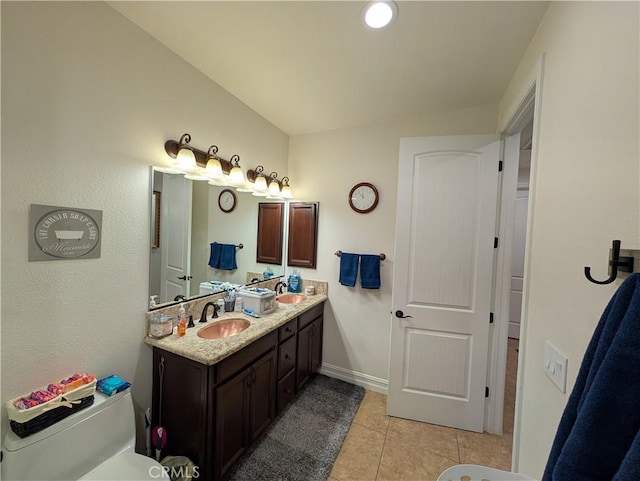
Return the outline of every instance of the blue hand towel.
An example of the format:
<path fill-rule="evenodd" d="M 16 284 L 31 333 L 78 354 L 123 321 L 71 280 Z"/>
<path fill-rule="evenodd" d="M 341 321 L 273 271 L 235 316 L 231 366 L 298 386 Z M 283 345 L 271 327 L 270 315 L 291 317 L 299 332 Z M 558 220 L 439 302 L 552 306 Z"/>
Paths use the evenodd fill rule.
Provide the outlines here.
<path fill-rule="evenodd" d="M 209 260 L 208 265 L 213 268 L 219 268 L 220 264 L 220 260 L 221 252 L 222 245 L 216 242 L 210 243 L 210 256 Z"/>
<path fill-rule="evenodd" d="M 361 287 L 368 289 L 379 289 L 381 285 L 380 276 L 380 255 L 360 255 L 360 273 Z"/>
<path fill-rule="evenodd" d="M 346 253 L 342 253 L 340 257 L 340 270 L 339 281 L 342 285 L 351 287 L 355 286 L 357 274 L 359 258 L 359 254 Z"/>
<path fill-rule="evenodd" d="M 236 246 L 233 244 L 222 244 L 220 256 L 219 269 L 224 270 L 233 270 L 237 269 L 236 256 Z"/>
<path fill-rule="evenodd" d="M 619 288 L 605 309 L 585 353 L 576 382 L 561 419 L 543 477 L 543 481 L 626 481 L 639 479 L 640 442 L 638 438 L 640 427 L 640 272 L 628 277 Z"/>

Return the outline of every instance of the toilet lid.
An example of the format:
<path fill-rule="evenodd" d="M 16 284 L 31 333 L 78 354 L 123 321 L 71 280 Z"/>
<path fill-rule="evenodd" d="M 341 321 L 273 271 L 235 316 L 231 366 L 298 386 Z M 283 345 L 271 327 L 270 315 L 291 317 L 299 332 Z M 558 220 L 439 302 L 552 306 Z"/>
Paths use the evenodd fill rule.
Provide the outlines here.
<path fill-rule="evenodd" d="M 160 464 L 151 458 L 134 453 L 135 452 L 125 451 L 111 458 L 84 476 L 81 480 L 104 481 L 131 480 L 147 480 L 170 479 L 168 475 L 164 472 Z"/>

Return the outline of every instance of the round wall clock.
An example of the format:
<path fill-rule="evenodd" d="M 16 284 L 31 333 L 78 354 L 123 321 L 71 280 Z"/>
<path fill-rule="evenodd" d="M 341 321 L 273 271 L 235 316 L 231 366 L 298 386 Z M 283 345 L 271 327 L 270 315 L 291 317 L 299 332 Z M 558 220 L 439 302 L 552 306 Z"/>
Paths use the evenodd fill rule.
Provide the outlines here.
<path fill-rule="evenodd" d="M 223 212 L 227 213 L 232 212 L 236 205 L 236 195 L 231 189 L 225 189 L 220 192 L 218 199 L 218 203 L 219 207 Z"/>
<path fill-rule="evenodd" d="M 350 206 L 355 212 L 362 213 L 367 213 L 373 210 L 378 205 L 379 195 L 377 189 L 373 184 L 366 182 L 355 184 L 349 193 L 348 200 Z"/>

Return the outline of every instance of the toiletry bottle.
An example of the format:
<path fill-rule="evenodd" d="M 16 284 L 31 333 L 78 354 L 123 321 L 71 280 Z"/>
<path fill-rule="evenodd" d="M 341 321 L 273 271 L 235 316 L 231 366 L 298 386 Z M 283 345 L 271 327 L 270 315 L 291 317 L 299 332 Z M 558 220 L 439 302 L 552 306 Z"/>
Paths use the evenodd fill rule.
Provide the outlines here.
<path fill-rule="evenodd" d="M 184 306 L 182 303 L 178 311 L 178 321 L 177 334 L 180 338 L 186 334 L 186 324 L 187 326 L 186 312 Z"/>
<path fill-rule="evenodd" d="M 297 275 L 296 271 L 292 271 L 292 275 L 289 276 L 288 289 L 289 292 L 297 293 L 300 292 L 300 277 L 301 276 Z"/>
<path fill-rule="evenodd" d="M 243 300 L 241 296 L 237 295 L 235 300 L 235 304 L 234 311 L 237 312 L 243 312 Z"/>
<path fill-rule="evenodd" d="M 152 295 L 151 297 L 150 295 L 149 309 L 155 308 L 157 305 L 157 295 Z"/>

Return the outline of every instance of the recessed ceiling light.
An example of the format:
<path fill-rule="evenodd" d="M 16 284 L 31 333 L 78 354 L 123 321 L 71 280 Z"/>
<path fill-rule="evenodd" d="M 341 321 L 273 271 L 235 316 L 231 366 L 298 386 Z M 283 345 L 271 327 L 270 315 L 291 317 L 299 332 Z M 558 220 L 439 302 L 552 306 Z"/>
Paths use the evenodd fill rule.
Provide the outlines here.
<path fill-rule="evenodd" d="M 373 1 L 368 4 L 363 11 L 363 21 L 366 26 L 372 29 L 380 29 L 390 24 L 394 20 L 397 15 L 398 9 L 396 4 L 392 1 Z"/>

